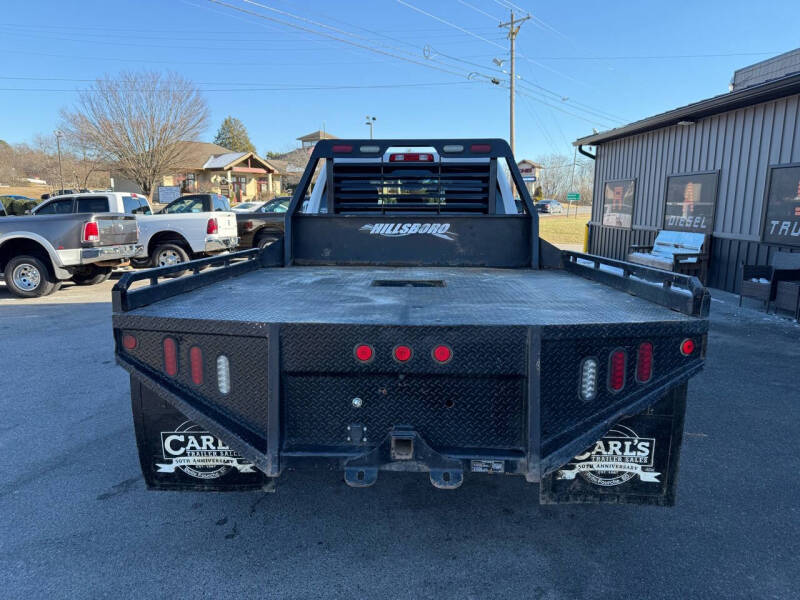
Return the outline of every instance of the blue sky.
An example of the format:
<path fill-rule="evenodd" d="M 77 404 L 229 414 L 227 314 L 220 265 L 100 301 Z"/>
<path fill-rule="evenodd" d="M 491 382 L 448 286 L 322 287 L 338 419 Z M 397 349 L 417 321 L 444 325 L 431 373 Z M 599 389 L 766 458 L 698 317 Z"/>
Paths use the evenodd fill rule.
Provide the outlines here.
<path fill-rule="evenodd" d="M 36 133 L 49 133 L 57 126 L 59 108 L 70 105 L 87 80 L 128 69 L 176 70 L 206 90 L 212 117 L 205 138 L 210 141 L 222 119 L 229 114 L 242 119 L 259 151 L 292 149 L 298 136 L 323 127 L 341 137 L 368 136 L 364 115 L 376 115 L 375 137 L 508 137 L 508 90 L 489 81 L 493 76 L 507 82 L 508 43 L 497 23 L 509 16 L 505 0 L 406 0 L 338 1 L 223 0 L 249 14 L 206 0 L 5 0 L 0 22 L 0 138 L 13 143 L 30 140 Z M 682 2 L 614 1 L 537 2 L 518 0 L 513 3 L 536 18 L 523 24 L 518 39 L 517 156 L 534 157 L 551 152 L 572 153 L 569 143 L 578 137 L 727 91 L 734 69 L 800 46 L 800 2 L 790 0 L 761 3 L 726 1 Z M 352 43 L 313 34 L 297 27 L 320 31 Z M 498 69 L 492 58 L 506 60 Z M 256 15 L 280 19 L 279 24 Z M 266 7 L 296 15 L 282 15 Z"/>

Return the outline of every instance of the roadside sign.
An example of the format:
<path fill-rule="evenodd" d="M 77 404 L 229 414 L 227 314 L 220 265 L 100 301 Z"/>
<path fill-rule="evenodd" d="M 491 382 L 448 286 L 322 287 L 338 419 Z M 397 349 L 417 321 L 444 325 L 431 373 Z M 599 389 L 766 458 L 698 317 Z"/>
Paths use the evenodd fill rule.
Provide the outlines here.
<path fill-rule="evenodd" d="M 180 198 L 181 194 L 181 190 L 180 186 L 158 186 L 158 199 L 159 203 L 164 204 L 168 204 L 174 200 Z"/>
<path fill-rule="evenodd" d="M 567 200 L 570 202 L 576 202 L 580 201 L 580 193 L 576 192 L 571 192 L 567 194 Z"/>

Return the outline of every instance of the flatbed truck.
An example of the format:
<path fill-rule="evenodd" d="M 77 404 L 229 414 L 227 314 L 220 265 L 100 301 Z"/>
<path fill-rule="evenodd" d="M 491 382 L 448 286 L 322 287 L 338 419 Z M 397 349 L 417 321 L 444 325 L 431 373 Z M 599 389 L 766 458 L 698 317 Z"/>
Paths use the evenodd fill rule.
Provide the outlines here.
<path fill-rule="evenodd" d="M 381 472 L 408 471 L 425 473 L 436 488 L 457 489 L 468 477 L 516 475 L 538 484 L 541 503 L 596 502 L 674 505 L 688 380 L 704 367 L 710 295 L 696 278 L 606 258 L 556 249 L 538 236 L 538 217 L 507 143 L 498 139 L 320 140 L 287 210 L 284 237 L 267 247 L 124 275 L 113 289 L 113 322 L 117 362 L 130 373 L 132 406 L 141 466 L 149 488 L 222 491 L 270 488 L 286 470 L 322 468 L 341 470 L 346 483 L 357 488 L 375 484 Z M 176 268 L 192 270 L 188 277 L 169 277 Z"/>

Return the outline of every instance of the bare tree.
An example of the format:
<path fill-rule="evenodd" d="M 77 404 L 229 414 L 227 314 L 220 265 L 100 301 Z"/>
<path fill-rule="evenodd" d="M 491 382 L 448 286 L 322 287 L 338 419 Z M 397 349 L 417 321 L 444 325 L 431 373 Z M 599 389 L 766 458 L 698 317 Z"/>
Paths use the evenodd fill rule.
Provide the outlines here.
<path fill-rule="evenodd" d="M 592 196 L 594 165 L 589 161 L 577 160 L 573 168 L 573 157 L 559 154 L 552 154 L 535 159 L 542 167 L 540 179 L 537 185 L 541 187 L 542 197 L 556 199 L 562 202 L 566 202 L 566 197 L 569 192 L 579 192 L 581 196 L 580 204 L 591 204 Z"/>
<path fill-rule="evenodd" d="M 73 145 L 84 148 L 96 158 L 113 162 L 116 169 L 139 185 L 148 196 L 158 181 L 181 166 L 183 145 L 179 142 L 192 140 L 205 130 L 209 113 L 207 105 L 199 91 L 190 81 L 176 73 L 140 72 L 125 72 L 115 79 L 107 77 L 97 80 L 90 89 L 81 93 L 74 108 L 62 110 L 63 127 Z"/>

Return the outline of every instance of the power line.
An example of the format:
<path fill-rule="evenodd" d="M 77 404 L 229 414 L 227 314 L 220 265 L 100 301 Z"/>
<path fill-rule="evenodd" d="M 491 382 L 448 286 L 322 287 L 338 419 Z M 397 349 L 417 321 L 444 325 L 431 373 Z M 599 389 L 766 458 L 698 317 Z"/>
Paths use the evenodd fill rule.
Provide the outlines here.
<path fill-rule="evenodd" d="M 402 0 L 395 0 L 399 3 L 413 10 L 429 17 L 437 21 L 447 25 L 475 38 L 490 44 L 501 49 L 505 50 L 504 46 L 457 25 L 425 11 Z"/>
<path fill-rule="evenodd" d="M 267 87 L 238 88 L 234 89 L 226 88 L 159 88 L 126 88 L 132 91 L 146 92 L 151 91 L 185 91 L 218 92 L 267 91 L 298 91 L 321 90 L 366 89 L 384 89 L 412 87 L 435 87 L 442 86 L 463 85 L 471 83 L 470 81 L 458 81 L 454 82 L 429 82 L 378 84 L 317 86 Z M 93 92 L 94 88 L 76 88 L 72 89 L 66 88 L 0 88 L 0 91 L 53 92 Z"/>
<path fill-rule="evenodd" d="M 322 31 L 318 31 L 296 24 L 258 13 L 250 10 L 235 6 L 221 0 L 208 0 L 208 1 L 228 8 L 239 12 L 301 30 L 314 34 L 331 38 L 356 47 L 415 64 L 420 65 L 453 75 L 464 76 L 464 74 L 432 65 L 413 59 L 405 57 L 383 50 L 327 33 Z"/>
<path fill-rule="evenodd" d="M 397 0 L 397 2 L 420 13 L 465 33 L 473 37 L 505 50 L 503 46 L 476 34 L 460 26 L 423 10 L 410 4 L 404 0 Z M 551 71 L 579 83 L 579 81 L 569 76 L 551 68 L 541 64 L 521 54 L 520 57 L 547 70 Z M 547 91 L 560 97 L 565 97 L 556 93 Z M 624 123 L 623 119 L 614 118 L 614 119 Z M 579 109 L 575 108 L 579 110 L 587 110 L 585 109 Z M 513 99 L 513 91 L 512 96 Z"/>
<path fill-rule="evenodd" d="M 461 4 L 481 14 L 486 16 L 492 20 L 496 22 L 502 21 L 501 19 L 496 17 L 473 5 L 463 0 L 456 0 Z"/>
<path fill-rule="evenodd" d="M 709 58 L 743 56 L 775 55 L 781 53 L 778 51 L 766 51 L 762 52 L 745 52 L 723 53 L 693 54 L 671 55 L 644 55 L 600 56 L 538 56 L 537 60 L 585 60 L 589 61 L 602 60 L 640 60 L 663 59 L 676 59 Z"/>
<path fill-rule="evenodd" d="M 558 147 L 554 140 L 550 133 L 547 129 L 544 124 L 534 110 L 530 102 L 527 98 L 523 96 L 523 104 L 528 111 L 534 119 L 539 125 L 539 130 L 544 138 L 546 139 L 553 148 Z"/>
<path fill-rule="evenodd" d="M 550 104 L 541 99 L 519 90 L 518 94 L 527 96 L 531 99 L 555 110 L 582 120 L 594 125 L 600 125 L 608 130 L 614 127 L 602 123 L 598 119 L 592 120 L 563 109 L 563 108 Z"/>

